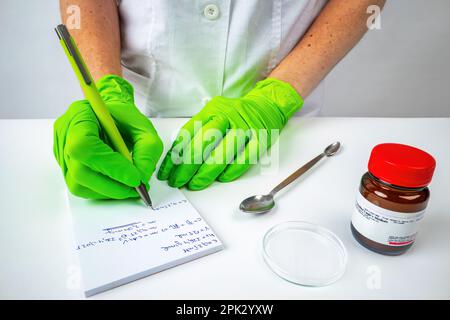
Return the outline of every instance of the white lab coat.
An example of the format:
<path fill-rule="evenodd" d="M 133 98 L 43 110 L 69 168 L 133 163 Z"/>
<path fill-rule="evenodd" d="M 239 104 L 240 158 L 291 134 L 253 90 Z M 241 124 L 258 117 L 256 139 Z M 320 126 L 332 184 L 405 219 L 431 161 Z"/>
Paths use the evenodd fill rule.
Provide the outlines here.
<path fill-rule="evenodd" d="M 240 97 L 253 88 L 256 82 L 266 77 L 270 72 L 294 47 L 323 7 L 327 0 L 122 0 L 118 3 L 121 22 L 122 52 L 122 61 L 124 76 L 134 85 L 136 103 L 145 115 L 160 117 L 189 117 L 197 113 L 209 99 L 217 95 L 229 97 Z M 299 114 L 304 115 L 317 115 L 322 105 L 323 95 L 323 86 L 319 86 L 307 100 Z"/>

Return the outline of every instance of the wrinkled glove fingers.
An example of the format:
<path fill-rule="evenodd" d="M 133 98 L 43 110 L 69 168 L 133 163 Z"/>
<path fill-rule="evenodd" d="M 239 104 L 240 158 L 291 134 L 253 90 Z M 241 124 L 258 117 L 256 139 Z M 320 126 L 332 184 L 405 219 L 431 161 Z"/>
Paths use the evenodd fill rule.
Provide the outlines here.
<path fill-rule="evenodd" d="M 127 145 L 132 153 L 133 163 L 140 172 L 142 177 L 142 182 L 147 183 L 154 171 L 157 163 L 158 162 L 163 150 L 163 144 L 150 120 L 143 115 L 137 108 L 124 108 L 123 104 L 111 103 L 108 105 L 122 135 L 128 143 Z"/>
<path fill-rule="evenodd" d="M 244 130 L 240 129 L 234 129 L 229 131 L 225 137 L 211 153 L 189 182 L 188 188 L 192 190 L 200 190 L 205 188 L 212 184 L 227 166 L 227 165 L 233 161 L 237 154 L 238 154 L 244 150 L 246 144 L 247 136 Z"/>
<path fill-rule="evenodd" d="M 218 179 L 221 182 L 230 182 L 236 179 L 245 173 L 252 165 L 257 163 L 259 154 L 259 147 L 258 140 L 254 137 L 249 140 L 243 151 L 239 153 L 235 159 L 225 169 Z"/>
<path fill-rule="evenodd" d="M 197 114 L 188 121 L 180 130 L 176 138 L 168 152 L 166 154 L 161 164 L 159 169 L 157 178 L 160 180 L 168 180 L 171 172 L 176 164 L 181 163 L 181 158 L 183 151 L 189 144 L 195 135 L 201 128 L 204 122 L 202 119 L 200 114 Z"/>
<path fill-rule="evenodd" d="M 65 156 L 69 159 L 77 160 L 93 170 L 109 177 L 114 180 L 118 181 L 130 187 L 135 187 L 139 185 L 141 181 L 141 177 L 140 173 L 132 163 L 120 154 L 107 145 L 99 138 L 98 125 L 93 121 L 81 121 L 72 126 L 68 135 L 65 148 Z"/>
<path fill-rule="evenodd" d="M 219 144 L 226 132 L 229 126 L 229 122 L 227 118 L 219 115 L 217 115 L 209 119 L 199 132 L 197 132 L 183 153 L 180 164 L 175 166 L 170 174 L 169 181 L 169 185 L 173 187 L 180 187 L 186 184 L 196 172 L 203 162 L 209 155 L 212 150 Z"/>
<path fill-rule="evenodd" d="M 80 162 L 72 159 L 67 162 L 70 175 L 70 180 L 76 192 L 87 192 L 87 190 L 83 190 L 80 186 L 85 188 L 96 194 L 96 199 L 102 198 L 123 199 L 133 197 L 137 197 L 138 195 L 134 188 L 125 185 L 91 169 Z"/>
<path fill-rule="evenodd" d="M 134 137 L 134 143 L 132 155 L 134 164 L 140 172 L 142 177 L 143 182 L 148 182 L 155 169 L 157 163 L 162 153 L 163 149 L 163 145 L 161 140 L 157 134 L 153 134 L 149 132 L 143 132 Z"/>
<path fill-rule="evenodd" d="M 74 195 L 83 198 L 90 199 L 94 199 L 98 200 L 103 199 L 107 199 L 107 197 L 92 190 L 76 182 L 76 181 L 72 176 L 70 172 L 67 172 L 64 178 L 65 178 L 66 184 L 70 192 Z"/>

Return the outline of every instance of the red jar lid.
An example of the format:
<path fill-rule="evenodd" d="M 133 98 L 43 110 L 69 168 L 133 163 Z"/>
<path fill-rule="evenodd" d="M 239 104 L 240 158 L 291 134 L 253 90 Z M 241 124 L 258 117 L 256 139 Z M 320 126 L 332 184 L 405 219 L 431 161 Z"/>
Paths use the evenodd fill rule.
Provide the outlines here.
<path fill-rule="evenodd" d="M 406 145 L 393 143 L 383 143 L 375 146 L 372 150 L 368 165 L 369 172 L 379 179 L 387 183 L 403 187 L 417 188 L 426 186 L 431 182 L 436 163 L 434 158 L 426 152 L 414 147 Z"/>

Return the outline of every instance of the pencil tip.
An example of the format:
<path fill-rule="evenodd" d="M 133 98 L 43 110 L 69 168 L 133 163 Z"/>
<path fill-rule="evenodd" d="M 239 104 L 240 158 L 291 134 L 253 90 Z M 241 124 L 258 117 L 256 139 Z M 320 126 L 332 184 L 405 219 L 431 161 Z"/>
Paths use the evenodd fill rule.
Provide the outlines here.
<path fill-rule="evenodd" d="M 145 205 L 153 210 L 154 210 L 153 207 L 152 202 L 148 193 L 145 187 L 146 186 L 142 184 L 138 187 L 136 187 L 136 190 L 140 196 Z"/>

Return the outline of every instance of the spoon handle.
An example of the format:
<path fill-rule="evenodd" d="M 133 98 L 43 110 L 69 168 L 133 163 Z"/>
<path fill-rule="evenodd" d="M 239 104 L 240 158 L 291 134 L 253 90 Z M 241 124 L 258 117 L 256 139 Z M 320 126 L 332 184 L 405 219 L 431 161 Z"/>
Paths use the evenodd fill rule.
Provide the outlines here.
<path fill-rule="evenodd" d="M 294 172 L 274 188 L 270 193 L 273 196 L 279 191 L 288 185 L 299 177 L 307 171 L 323 158 L 326 154 L 325 153 L 321 153 L 321 154 L 317 156 L 301 167 Z"/>

